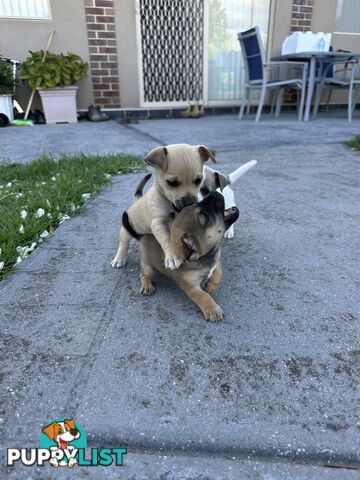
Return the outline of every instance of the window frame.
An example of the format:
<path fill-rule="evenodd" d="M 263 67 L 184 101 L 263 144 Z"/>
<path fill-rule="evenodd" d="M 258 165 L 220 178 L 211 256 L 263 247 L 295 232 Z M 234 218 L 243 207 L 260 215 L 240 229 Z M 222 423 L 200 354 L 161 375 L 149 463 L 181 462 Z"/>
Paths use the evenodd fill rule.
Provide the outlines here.
<path fill-rule="evenodd" d="M 48 8 L 48 16 L 46 17 L 26 16 L 20 16 L 4 15 L 0 14 L 0 21 L 14 20 L 17 21 L 42 21 L 47 22 L 52 21 L 51 3 L 50 0 L 45 0 L 47 4 Z"/>

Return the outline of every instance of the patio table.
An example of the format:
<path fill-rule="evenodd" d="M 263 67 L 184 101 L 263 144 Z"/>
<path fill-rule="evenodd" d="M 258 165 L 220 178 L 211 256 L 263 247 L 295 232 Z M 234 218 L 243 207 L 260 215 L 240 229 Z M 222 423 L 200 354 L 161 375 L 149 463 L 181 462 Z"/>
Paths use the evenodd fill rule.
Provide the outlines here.
<path fill-rule="evenodd" d="M 348 52 L 300 52 L 278 56 L 271 59 L 273 61 L 288 61 L 309 62 L 309 70 L 308 87 L 306 99 L 306 105 L 305 107 L 304 122 L 309 120 L 311 105 L 311 100 L 314 92 L 316 67 L 317 62 L 322 61 L 328 64 L 344 63 L 352 59 L 360 59 L 360 53 Z"/>

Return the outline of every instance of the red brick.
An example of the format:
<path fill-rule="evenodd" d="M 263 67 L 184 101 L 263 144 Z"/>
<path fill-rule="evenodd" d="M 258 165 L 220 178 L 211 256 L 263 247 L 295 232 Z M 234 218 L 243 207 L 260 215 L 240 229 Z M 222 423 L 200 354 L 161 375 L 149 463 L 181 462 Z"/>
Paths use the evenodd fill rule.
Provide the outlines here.
<path fill-rule="evenodd" d="M 107 31 L 115 31 L 115 24 L 113 23 L 109 23 L 105 26 L 107 26 Z"/>
<path fill-rule="evenodd" d="M 91 38 L 96 38 L 96 32 L 92 31 L 88 31 L 88 36 L 89 40 Z"/>
<path fill-rule="evenodd" d="M 106 76 L 108 77 L 103 77 L 103 82 L 106 83 L 117 83 L 118 81 L 118 77 L 116 76 Z"/>
<path fill-rule="evenodd" d="M 103 94 L 104 97 L 109 98 L 110 96 L 110 98 L 114 96 L 115 93 L 118 94 L 118 90 L 115 91 L 117 92 L 111 91 L 104 91 Z"/>
<path fill-rule="evenodd" d="M 97 6 L 104 7 L 113 8 L 114 4 L 113 0 L 95 0 L 95 5 Z"/>
<path fill-rule="evenodd" d="M 107 40 L 107 45 L 110 46 L 117 46 L 116 41 L 117 40 Z"/>
<path fill-rule="evenodd" d="M 92 7 L 94 4 L 94 0 L 84 0 L 85 7 Z"/>
<path fill-rule="evenodd" d="M 101 23 L 114 23 L 114 18 L 113 16 L 97 15 L 96 18 L 96 22 Z"/>
<path fill-rule="evenodd" d="M 95 22 L 95 17 L 92 15 L 86 15 L 86 21 L 87 23 L 91 23 Z"/>
<path fill-rule="evenodd" d="M 116 69 L 118 67 L 117 63 L 113 62 L 109 62 L 106 61 L 102 62 L 101 63 L 101 68 Z"/>
<path fill-rule="evenodd" d="M 94 69 L 91 71 L 92 75 L 99 76 L 104 76 L 108 75 L 108 70 L 104 69 Z"/>
<path fill-rule="evenodd" d="M 117 50 L 116 47 L 99 47 L 99 53 L 108 53 L 108 54 L 112 53 L 116 54 Z M 116 55 L 115 56 L 116 58 Z"/>
<path fill-rule="evenodd" d="M 110 88 L 110 86 L 106 84 L 102 83 L 98 83 L 100 84 L 97 84 L 93 86 L 94 90 L 109 90 Z"/>
<path fill-rule="evenodd" d="M 98 31 L 98 38 L 116 38 L 115 33 L 113 32 L 104 31 L 100 31 L 99 33 Z"/>
<path fill-rule="evenodd" d="M 92 70 L 97 69 L 101 68 L 100 67 L 100 64 L 97 62 L 90 62 L 90 66 Z M 91 58 L 90 59 L 91 61 Z"/>
<path fill-rule="evenodd" d="M 92 61 L 100 62 L 104 62 L 108 61 L 108 56 L 106 55 L 92 55 L 91 58 Z"/>
<path fill-rule="evenodd" d="M 86 14 L 90 15 L 104 15 L 105 13 L 105 12 L 104 8 L 94 8 L 86 7 Z"/>
<path fill-rule="evenodd" d="M 105 8 L 105 14 L 108 15 L 115 16 L 115 12 L 114 8 Z"/>
<path fill-rule="evenodd" d="M 118 68 L 113 68 L 115 69 L 110 69 L 109 71 L 109 75 L 112 76 L 118 76 Z"/>
<path fill-rule="evenodd" d="M 90 54 L 97 54 L 98 52 L 98 47 L 94 46 L 90 46 L 89 49 Z"/>
<path fill-rule="evenodd" d="M 88 43 L 89 43 L 90 46 L 105 46 L 107 45 L 107 41 L 103 39 L 89 39 Z"/>
<path fill-rule="evenodd" d="M 105 30 L 105 24 L 88 23 L 87 25 L 87 29 L 91 31 L 101 31 Z M 105 31 L 104 33 L 106 33 Z"/>

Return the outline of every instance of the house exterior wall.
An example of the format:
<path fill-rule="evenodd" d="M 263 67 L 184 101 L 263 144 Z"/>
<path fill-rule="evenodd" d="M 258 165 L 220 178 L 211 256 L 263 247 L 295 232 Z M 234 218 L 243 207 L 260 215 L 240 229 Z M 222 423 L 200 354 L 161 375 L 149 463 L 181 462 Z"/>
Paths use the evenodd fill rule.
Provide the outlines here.
<path fill-rule="evenodd" d="M 90 62 L 84 6 L 84 0 L 50 0 L 51 20 L 0 19 L 0 54 L 6 57 L 23 61 L 28 55 L 28 51 L 45 49 L 51 29 L 55 30 L 50 50 L 56 53 L 65 53 L 70 51 L 81 56 L 84 61 Z M 91 78 L 90 75 L 80 87 L 77 98 L 78 108 L 84 108 L 90 105 L 93 100 Z M 29 96 L 29 92 L 23 88 L 18 89 L 20 104 L 24 107 Z M 40 106 L 40 101 L 37 93 L 35 106 Z"/>
<path fill-rule="evenodd" d="M 71 51 L 81 56 L 90 66 L 89 78 L 80 86 L 77 100 L 79 109 L 85 109 L 92 103 L 107 108 L 135 108 L 140 106 L 139 75 L 139 56 L 136 29 L 136 16 L 137 0 L 50 0 L 51 20 L 0 19 L 0 54 L 6 57 L 22 60 L 28 55 L 28 50 L 39 50 L 45 48 L 51 29 L 55 30 L 51 50 L 57 53 Z M 334 32 L 335 27 L 337 0 L 272 0 L 269 27 L 268 58 L 280 54 L 283 40 L 292 31 L 303 30 Z M 331 41 L 335 47 L 360 52 L 360 36 L 335 32 Z M 22 86 L 18 96 L 23 107 L 26 103 L 29 93 Z M 333 97 L 332 103 L 346 102 L 345 92 L 337 92 Z M 39 98 L 34 105 L 39 106 Z"/>

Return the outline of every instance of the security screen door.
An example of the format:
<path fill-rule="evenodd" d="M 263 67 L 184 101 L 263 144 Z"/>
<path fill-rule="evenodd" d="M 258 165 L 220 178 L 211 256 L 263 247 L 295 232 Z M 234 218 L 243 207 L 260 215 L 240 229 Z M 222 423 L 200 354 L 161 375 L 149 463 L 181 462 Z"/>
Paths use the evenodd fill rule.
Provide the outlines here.
<path fill-rule="evenodd" d="M 137 0 L 137 32 L 140 85 L 140 105 L 146 107 L 156 106 L 167 107 L 185 105 L 189 102 L 208 103 L 230 103 L 240 99 L 244 80 L 244 70 L 237 37 L 237 32 L 258 24 L 266 42 L 269 19 L 270 0 Z"/>

